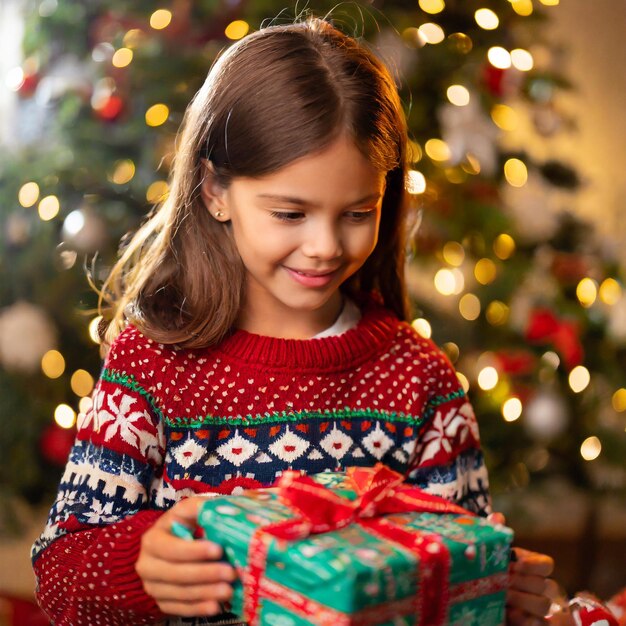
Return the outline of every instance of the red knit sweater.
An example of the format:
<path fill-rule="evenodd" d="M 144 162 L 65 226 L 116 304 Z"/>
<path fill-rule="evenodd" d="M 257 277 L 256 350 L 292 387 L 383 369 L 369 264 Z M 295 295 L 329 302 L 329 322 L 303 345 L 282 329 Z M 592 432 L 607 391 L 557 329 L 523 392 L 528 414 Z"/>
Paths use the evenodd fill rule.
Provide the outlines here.
<path fill-rule="evenodd" d="M 429 340 L 419 337 L 410 326 L 379 305 L 369 303 L 357 327 L 340 335 L 310 340 L 275 339 L 237 330 L 217 347 L 187 351 L 154 343 L 130 325 L 114 342 L 93 395 L 93 409 L 79 418 L 77 437 L 44 533 L 33 547 L 33 562 L 38 581 L 38 599 L 55 624 L 61 626 L 150 624 L 163 618 L 152 598 L 145 593 L 135 569 L 142 534 L 170 505 L 190 494 L 210 492 L 227 493 L 271 484 L 288 467 L 310 473 L 381 462 L 408 475 L 409 481 L 483 514 L 488 508 L 487 479 L 474 414 L 448 360 Z"/>

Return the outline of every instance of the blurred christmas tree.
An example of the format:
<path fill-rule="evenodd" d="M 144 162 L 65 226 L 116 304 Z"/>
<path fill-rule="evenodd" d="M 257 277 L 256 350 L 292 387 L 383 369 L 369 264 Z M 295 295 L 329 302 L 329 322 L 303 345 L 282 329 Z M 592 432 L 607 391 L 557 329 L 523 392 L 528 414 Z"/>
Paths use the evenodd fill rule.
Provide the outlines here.
<path fill-rule="evenodd" d="M 510 141 L 508 132 L 524 121 L 539 139 L 566 130 L 571 124 L 559 110 L 554 95 L 567 86 L 540 28 L 555 1 L 499 0 L 391 0 L 341 5 L 331 13 L 337 26 L 369 40 L 394 70 L 406 106 L 412 139 L 410 187 L 422 217 L 408 274 L 421 333 L 431 333 L 456 365 L 478 412 L 495 494 L 540 487 L 544 479 L 560 478 L 589 491 L 625 488 L 626 312 L 622 271 L 607 247 L 567 209 L 579 183 L 578 174 L 564 163 L 538 160 Z M 167 172 L 181 115 L 220 49 L 262 24 L 292 21 L 279 1 L 173 0 L 157 10 L 151 2 L 44 0 L 24 3 L 23 61 L 6 76 L 17 98 L 12 130 L 17 142 L 0 165 L 0 405 L 2 464 L 0 487 L 3 498 L 18 494 L 33 502 L 51 497 L 72 439 L 76 412 L 85 410 L 100 364 L 95 338 L 95 296 L 85 281 L 85 267 L 98 252 L 94 278 L 101 279 L 114 258 L 117 243 L 167 191 Z M 335 5 L 319 1 L 311 10 L 321 16 Z"/>

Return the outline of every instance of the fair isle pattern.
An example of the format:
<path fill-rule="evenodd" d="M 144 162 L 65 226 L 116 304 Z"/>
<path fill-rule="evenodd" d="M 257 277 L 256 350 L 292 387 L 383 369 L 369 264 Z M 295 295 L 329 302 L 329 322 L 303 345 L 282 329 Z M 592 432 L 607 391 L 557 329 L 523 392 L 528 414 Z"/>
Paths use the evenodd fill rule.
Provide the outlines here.
<path fill-rule="evenodd" d="M 270 484 L 288 468 L 310 473 L 341 470 L 352 465 L 369 466 L 381 461 L 423 488 L 483 514 L 488 508 L 488 486 L 474 414 L 449 362 L 435 346 L 377 304 L 369 302 L 357 327 L 341 335 L 303 341 L 268 338 L 237 331 L 213 349 L 183 350 L 154 343 L 129 326 L 113 344 L 93 395 L 93 409 L 79 417 L 78 434 L 44 533 L 33 547 L 33 558 L 39 584 L 38 597 L 56 624 L 150 624 L 161 615 L 152 599 L 145 594 L 134 567 L 142 531 L 176 501 L 193 494 L 227 494 Z"/>

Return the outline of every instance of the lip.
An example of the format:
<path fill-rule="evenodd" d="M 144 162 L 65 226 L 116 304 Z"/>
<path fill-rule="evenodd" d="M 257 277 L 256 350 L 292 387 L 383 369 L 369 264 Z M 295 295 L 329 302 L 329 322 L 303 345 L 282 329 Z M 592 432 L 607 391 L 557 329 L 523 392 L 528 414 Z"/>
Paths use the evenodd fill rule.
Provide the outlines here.
<path fill-rule="evenodd" d="M 322 272 L 318 270 L 314 271 L 294 269 L 286 266 L 283 266 L 289 275 L 298 283 L 308 287 L 321 287 L 325 286 L 331 282 L 337 273 L 338 269 L 329 270 Z"/>

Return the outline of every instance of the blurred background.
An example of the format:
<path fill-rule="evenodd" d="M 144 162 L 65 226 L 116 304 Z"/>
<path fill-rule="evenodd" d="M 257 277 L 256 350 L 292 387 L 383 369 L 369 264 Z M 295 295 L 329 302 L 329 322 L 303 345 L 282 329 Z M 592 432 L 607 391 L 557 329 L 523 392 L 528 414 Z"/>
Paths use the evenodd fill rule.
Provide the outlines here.
<path fill-rule="evenodd" d="M 408 275 L 417 331 L 432 337 L 449 355 L 476 408 L 492 483 L 494 508 L 505 513 L 521 545 L 555 555 L 558 577 L 570 594 L 585 587 L 605 599 L 626 585 L 626 382 L 626 115 L 626 3 L 609 0 L 378 0 L 340 4 L 310 1 L 307 9 L 320 16 L 333 8 L 332 19 L 342 30 L 366 38 L 392 69 L 402 95 L 412 138 L 409 186 L 421 222 L 412 241 Z M 270 0 L 60 1 L 0 0 L 0 563 L 0 623 L 39 624 L 16 599 L 33 597 L 28 548 L 42 527 L 73 438 L 77 412 L 85 411 L 101 365 L 97 343 L 97 299 L 86 279 L 87 268 L 101 281 L 115 257 L 118 242 L 168 192 L 167 175 L 182 114 L 219 51 L 262 24 L 290 22 L 303 6 Z"/>

